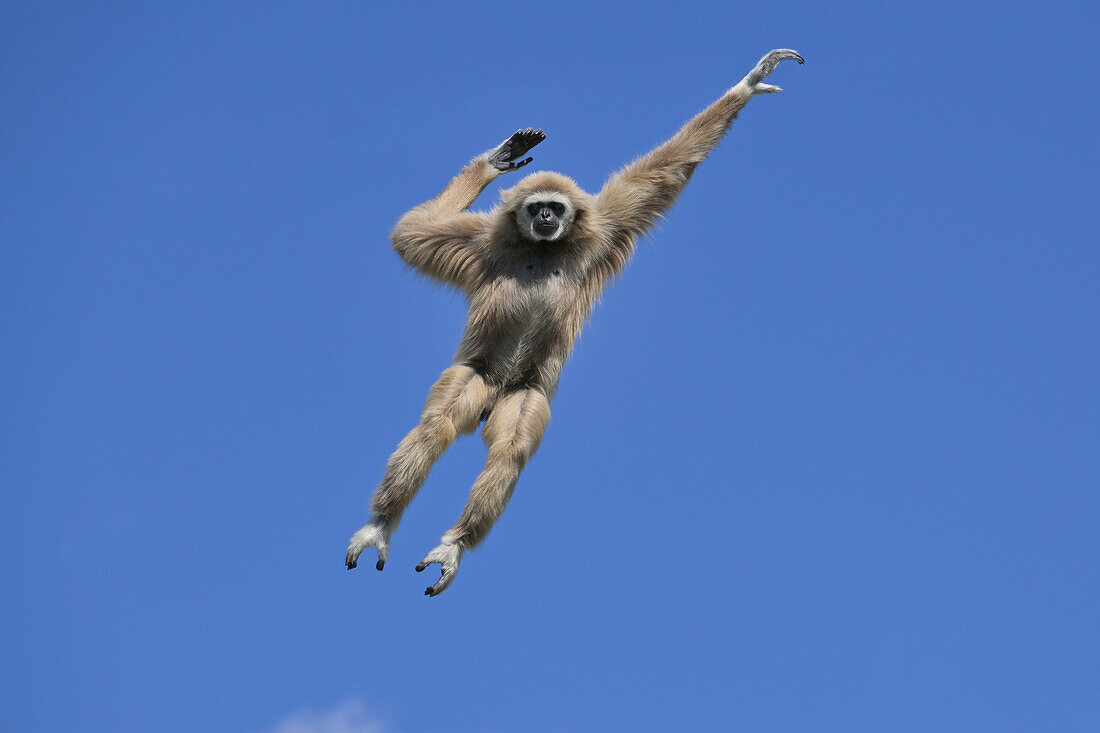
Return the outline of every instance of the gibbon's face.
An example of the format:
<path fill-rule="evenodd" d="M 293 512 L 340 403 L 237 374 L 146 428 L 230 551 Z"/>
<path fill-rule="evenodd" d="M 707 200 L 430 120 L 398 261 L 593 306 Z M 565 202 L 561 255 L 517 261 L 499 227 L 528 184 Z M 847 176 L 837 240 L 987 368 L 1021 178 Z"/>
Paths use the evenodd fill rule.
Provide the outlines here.
<path fill-rule="evenodd" d="M 552 241 L 559 240 L 567 234 L 572 224 L 575 214 L 575 208 L 567 195 L 558 192 L 537 192 L 525 198 L 516 213 L 517 223 L 520 233 L 525 237 L 534 241 Z"/>

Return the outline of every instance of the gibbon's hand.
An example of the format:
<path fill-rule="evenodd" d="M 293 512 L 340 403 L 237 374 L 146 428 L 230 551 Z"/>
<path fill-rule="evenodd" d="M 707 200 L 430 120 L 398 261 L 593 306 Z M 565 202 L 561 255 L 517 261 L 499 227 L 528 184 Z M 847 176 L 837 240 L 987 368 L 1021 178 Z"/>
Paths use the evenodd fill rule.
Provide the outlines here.
<path fill-rule="evenodd" d="M 776 49 L 765 55 L 751 72 L 742 80 L 755 94 L 768 93 L 775 93 L 783 90 L 780 87 L 761 83 L 763 79 L 770 75 L 782 60 L 789 59 L 796 59 L 800 64 L 804 64 L 804 58 L 794 50 L 788 49 Z"/>
<path fill-rule="evenodd" d="M 518 169 L 530 163 L 534 158 L 521 159 L 523 155 L 546 138 L 545 133 L 540 129 L 528 128 L 524 130 L 519 130 L 498 146 L 486 153 L 488 162 L 501 172 L 506 172 Z"/>

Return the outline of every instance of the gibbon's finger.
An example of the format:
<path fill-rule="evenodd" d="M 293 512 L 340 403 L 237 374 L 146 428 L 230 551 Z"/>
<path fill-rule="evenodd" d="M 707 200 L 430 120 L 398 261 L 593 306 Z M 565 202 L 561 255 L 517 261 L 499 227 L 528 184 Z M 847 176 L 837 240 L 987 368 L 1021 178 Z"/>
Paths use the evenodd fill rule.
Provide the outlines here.
<path fill-rule="evenodd" d="M 545 140 L 546 136 L 541 130 L 533 130 L 529 128 L 518 142 L 522 152 L 517 151 L 517 154 L 521 154 Z"/>
<path fill-rule="evenodd" d="M 799 64 L 804 64 L 805 60 L 798 52 L 791 49 L 778 49 L 772 52 L 777 60 L 781 60 L 792 59 L 797 60 Z"/>
<path fill-rule="evenodd" d="M 745 80 L 751 86 L 755 86 L 761 81 L 773 72 L 782 60 L 792 59 L 797 60 L 799 64 L 804 64 L 805 60 L 800 54 L 791 49 L 776 49 L 763 56 L 755 67 L 748 75 Z"/>
<path fill-rule="evenodd" d="M 521 158 L 526 153 L 534 146 L 528 141 L 524 140 L 513 145 L 509 151 L 509 161 L 514 161 Z"/>
<path fill-rule="evenodd" d="M 523 167 L 533 161 L 533 157 L 529 157 L 524 160 L 512 162 L 510 165 L 511 169 L 514 170 Z"/>
<path fill-rule="evenodd" d="M 805 60 L 799 53 L 791 49 L 775 49 L 764 56 L 758 63 L 758 68 L 763 71 L 765 76 L 771 73 L 778 66 L 781 61 L 790 59 L 797 60 L 799 64 L 804 64 Z"/>
<path fill-rule="evenodd" d="M 426 560 L 421 562 L 414 568 L 417 573 L 421 572 L 427 568 L 429 564 Z"/>

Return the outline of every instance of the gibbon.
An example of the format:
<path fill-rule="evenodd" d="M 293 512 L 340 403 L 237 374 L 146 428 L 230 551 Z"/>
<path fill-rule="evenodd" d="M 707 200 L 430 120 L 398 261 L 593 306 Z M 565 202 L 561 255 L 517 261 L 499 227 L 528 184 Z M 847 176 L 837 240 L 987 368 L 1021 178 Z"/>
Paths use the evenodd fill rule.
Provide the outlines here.
<path fill-rule="evenodd" d="M 388 557 L 391 535 L 433 464 L 459 435 L 472 432 L 481 424 L 489 455 L 458 520 L 415 568 L 418 572 L 435 563 L 441 564 L 441 578 L 424 592 L 435 597 L 452 583 L 464 551 L 480 544 L 504 510 L 523 468 L 538 446 L 550 417 L 550 404 L 563 366 L 595 302 L 610 279 L 621 273 L 634 252 L 635 242 L 672 206 L 697 166 L 719 142 L 741 109 L 754 95 L 782 91 L 762 81 L 785 59 L 805 60 L 793 50 L 779 49 L 766 54 L 749 74 L 658 148 L 613 175 L 596 195 L 587 194 L 572 179 L 553 172 L 534 173 L 502 193 L 500 205 L 485 213 L 467 211 L 478 196 L 498 175 L 524 167 L 533 160 L 522 156 L 546 138 L 541 129 L 519 130 L 500 145 L 473 159 L 439 195 L 407 212 L 390 235 L 396 252 L 413 268 L 464 293 L 470 303 L 466 325 L 453 365 L 445 370 L 430 391 L 420 421 L 393 452 L 371 504 L 372 519 L 352 536 L 346 553 L 346 568 L 353 569 L 363 549 L 376 547 L 380 572 Z"/>

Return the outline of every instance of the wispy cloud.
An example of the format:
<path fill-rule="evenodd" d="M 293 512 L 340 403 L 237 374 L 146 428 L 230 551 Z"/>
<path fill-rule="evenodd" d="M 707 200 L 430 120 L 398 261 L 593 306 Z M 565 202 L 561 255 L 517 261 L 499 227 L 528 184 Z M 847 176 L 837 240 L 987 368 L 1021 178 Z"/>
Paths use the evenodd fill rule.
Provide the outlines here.
<path fill-rule="evenodd" d="M 368 713 L 361 702 L 357 700 L 349 700 L 327 710 L 321 711 L 306 710 L 297 712 L 285 719 L 274 728 L 271 733 L 393 733 L 390 729 Z"/>

